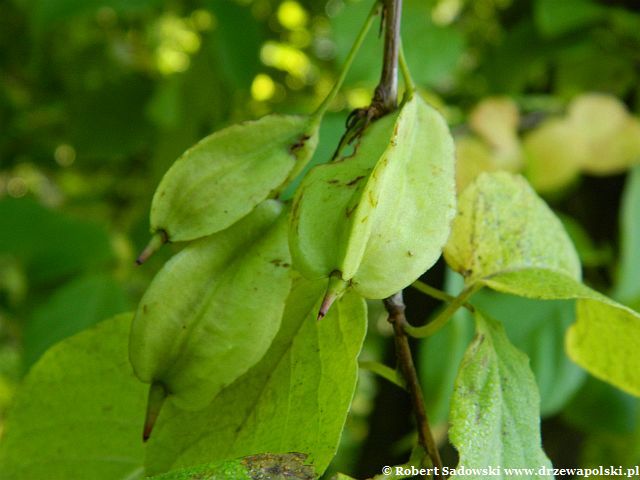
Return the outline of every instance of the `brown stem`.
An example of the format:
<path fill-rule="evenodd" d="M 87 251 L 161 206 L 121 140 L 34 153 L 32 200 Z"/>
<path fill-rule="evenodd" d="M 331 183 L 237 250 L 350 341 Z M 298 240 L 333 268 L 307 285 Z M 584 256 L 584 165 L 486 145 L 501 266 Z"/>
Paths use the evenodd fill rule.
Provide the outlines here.
<path fill-rule="evenodd" d="M 382 71 L 380 81 L 375 91 L 373 104 L 377 105 L 384 113 L 395 110 L 397 102 L 398 90 L 398 62 L 400 39 L 400 24 L 402 9 L 402 0 L 384 0 L 385 26 L 384 54 Z"/>
<path fill-rule="evenodd" d="M 405 306 L 402 295 L 401 291 L 384 300 L 385 307 L 389 315 L 388 320 L 393 325 L 395 342 L 396 354 L 409 391 L 418 428 L 419 442 L 430 458 L 433 465 L 436 469 L 435 479 L 444 479 L 442 472 L 442 462 L 428 420 L 424 404 L 424 398 L 413 361 L 408 338 L 404 330 L 404 326 L 406 322 L 405 311 Z"/>

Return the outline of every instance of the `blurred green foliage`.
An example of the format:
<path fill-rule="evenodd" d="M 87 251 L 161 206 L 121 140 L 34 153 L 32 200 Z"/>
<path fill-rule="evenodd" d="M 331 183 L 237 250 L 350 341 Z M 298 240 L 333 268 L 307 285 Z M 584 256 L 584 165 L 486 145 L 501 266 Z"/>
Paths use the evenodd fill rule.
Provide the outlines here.
<path fill-rule="evenodd" d="M 0 438 L 5 415 L 23 375 L 51 345 L 112 315 L 133 308 L 155 272 L 172 253 L 168 247 L 142 269 L 133 266 L 135 255 L 148 240 L 148 207 L 156 184 L 173 161 L 199 138 L 225 125 L 271 112 L 311 112 L 331 87 L 357 31 L 371 5 L 369 1 L 323 0 L 10 0 L 0 3 Z M 406 54 L 422 94 L 441 109 L 461 136 L 470 134 L 469 114 L 479 101 L 498 95 L 508 96 L 520 111 L 513 137 L 538 126 L 542 118 L 562 115 L 571 100 L 588 91 L 616 96 L 636 120 L 640 104 L 640 6 L 632 0 L 405 0 L 403 27 Z M 571 319 L 564 302 L 539 303 L 486 293 L 475 299 L 487 312 L 504 323 L 510 341 L 528 354 L 542 395 L 543 441 L 555 466 L 612 464 L 633 465 L 640 463 L 640 426 L 637 400 L 587 376 L 566 358 L 561 340 Z M 589 176 L 572 170 L 566 182 L 547 194 L 552 206 L 565 215 L 583 259 L 586 281 L 636 309 L 640 306 L 638 253 L 640 249 L 640 166 L 628 174 L 626 169 Z M 374 405 L 390 386 L 363 375 L 336 465 L 363 475 L 378 473 L 380 464 L 406 456 L 405 441 L 376 426 Z M 439 432 L 446 432 L 448 401 L 457 366 L 470 337 L 470 321 L 460 317 L 420 348 L 420 364 L 429 408 Z M 340 137 L 348 111 L 367 104 L 379 77 L 381 40 L 372 32 L 322 126 L 322 142 L 311 164 L 327 161 Z M 387 326 L 373 314 L 365 354 L 382 361 L 389 345 Z M 474 166 L 490 164 L 505 152 L 477 132 Z M 379 436 L 382 444 L 397 441 L 386 459 L 372 457 L 373 446 L 363 443 L 368 434 Z M 423 320 L 434 308 L 418 300 L 409 304 L 410 313 Z M 410 413 L 401 409 L 393 414 L 399 424 Z M 552 162 L 541 175 L 552 175 L 556 166 Z"/>

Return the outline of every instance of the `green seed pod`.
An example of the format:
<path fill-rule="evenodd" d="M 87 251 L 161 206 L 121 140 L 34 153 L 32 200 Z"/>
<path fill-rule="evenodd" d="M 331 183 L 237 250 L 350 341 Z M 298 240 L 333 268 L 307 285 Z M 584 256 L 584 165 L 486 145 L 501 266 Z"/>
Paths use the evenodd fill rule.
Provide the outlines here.
<path fill-rule="evenodd" d="M 145 438 L 149 434 L 163 400 L 167 395 L 181 409 L 196 410 L 205 407 L 223 387 L 244 373 L 262 357 L 277 332 L 291 282 L 289 267 L 290 259 L 287 244 L 287 218 L 279 201 L 267 200 L 256 207 L 252 213 L 229 229 L 192 243 L 171 259 L 156 276 L 141 300 L 132 325 L 129 352 L 134 371 L 143 382 L 151 383 Z"/>
<path fill-rule="evenodd" d="M 309 278 L 332 278 L 321 316 L 333 301 L 349 286 L 366 298 L 385 298 L 412 283 L 438 259 L 449 234 L 451 221 L 455 213 L 454 144 L 445 121 L 437 111 L 428 105 L 417 95 L 410 95 L 397 113 L 386 116 L 369 126 L 350 155 L 337 158 L 334 162 L 316 167 L 305 177 L 295 197 L 289 235 L 290 246 L 295 267 Z"/>
<path fill-rule="evenodd" d="M 298 174 L 311 157 L 318 141 L 319 116 L 287 116 L 272 114 L 260 119 L 231 126 L 206 137 L 184 153 L 167 172 L 161 181 L 153 197 L 150 215 L 151 232 L 155 236 L 137 261 L 141 263 L 163 244 L 168 241 L 187 241 L 203 237 L 225 229 L 249 213 L 256 205 L 270 196 L 274 196 L 293 177 Z"/>

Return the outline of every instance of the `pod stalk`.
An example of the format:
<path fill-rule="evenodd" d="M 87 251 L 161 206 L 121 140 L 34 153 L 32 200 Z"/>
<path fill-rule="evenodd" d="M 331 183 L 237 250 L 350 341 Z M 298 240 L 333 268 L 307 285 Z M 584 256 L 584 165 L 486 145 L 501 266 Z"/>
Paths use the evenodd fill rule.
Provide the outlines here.
<path fill-rule="evenodd" d="M 328 287 L 320 307 L 317 317 L 318 321 L 325 317 L 333 303 L 343 295 L 348 286 L 348 282 L 344 281 L 341 276 L 341 272 L 337 271 L 331 274 Z"/>
<path fill-rule="evenodd" d="M 152 431 L 161 409 L 168 394 L 163 384 L 156 382 L 150 386 L 149 392 L 146 415 L 143 433 L 143 442 L 146 442 L 150 437 Z"/>
<path fill-rule="evenodd" d="M 342 69 L 337 80 L 332 89 L 320 105 L 313 114 L 312 117 L 318 121 L 320 120 L 335 98 L 341 87 L 361 46 L 365 39 L 375 19 L 380 13 L 382 6 L 378 0 L 376 0 L 364 24 L 358 34 L 348 54 Z"/>
<path fill-rule="evenodd" d="M 136 264 L 141 265 L 145 262 L 166 243 L 169 241 L 168 234 L 163 230 L 158 230 L 152 237 L 147 245 L 136 259 Z"/>

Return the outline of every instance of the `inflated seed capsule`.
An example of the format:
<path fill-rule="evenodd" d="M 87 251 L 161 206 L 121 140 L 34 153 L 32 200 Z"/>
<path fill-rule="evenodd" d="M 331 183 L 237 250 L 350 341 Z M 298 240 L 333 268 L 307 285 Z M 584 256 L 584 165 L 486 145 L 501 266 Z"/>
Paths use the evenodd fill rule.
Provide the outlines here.
<path fill-rule="evenodd" d="M 165 242 L 172 241 L 187 241 L 203 237 L 225 229 L 246 215 L 259 203 L 268 197 L 277 195 L 279 189 L 298 174 L 311 157 L 317 145 L 320 116 L 298 116 L 271 114 L 260 119 L 231 126 L 206 137 L 184 153 L 165 174 L 154 195 L 151 206 L 150 221 L 153 238 L 136 262 L 142 263 Z"/>
<path fill-rule="evenodd" d="M 290 246 L 295 268 L 309 278 L 330 278 L 328 291 L 319 316 L 323 316 L 330 304 L 349 287 L 367 298 L 385 298 L 410 284 L 436 262 L 449 234 L 451 221 L 455 213 L 454 144 L 445 121 L 437 111 L 428 105 L 417 94 L 409 94 L 399 111 L 381 118 L 367 128 L 352 152 L 347 152 L 333 162 L 313 168 L 302 181 L 294 200 L 289 235 Z"/>
<path fill-rule="evenodd" d="M 151 384 L 144 438 L 148 437 L 164 400 L 167 396 L 180 408 L 194 410 L 205 407 L 221 389 L 243 374 L 263 356 L 277 331 L 291 282 L 289 267 L 290 259 L 287 243 L 287 215 L 279 201 L 266 199 L 247 216 L 228 229 L 190 244 L 168 261 L 154 279 L 142 298 L 132 324 L 129 347 L 130 359 L 136 375 L 144 382 Z"/>

